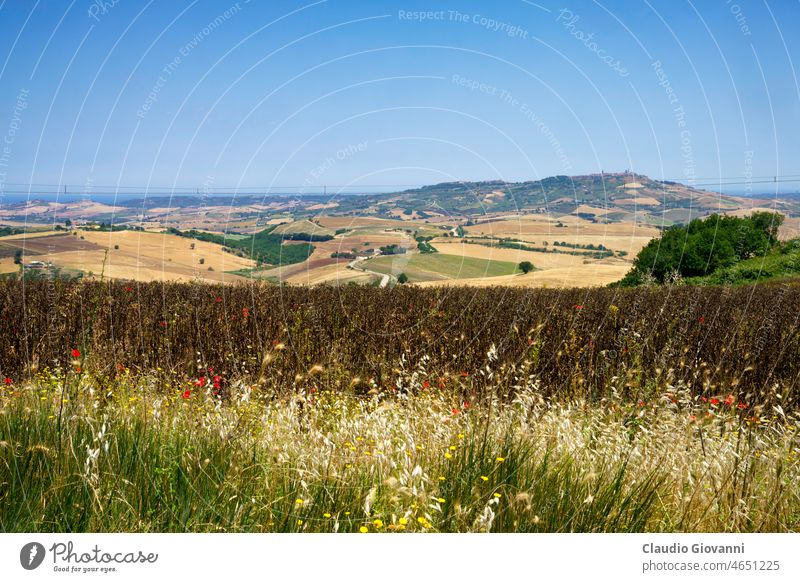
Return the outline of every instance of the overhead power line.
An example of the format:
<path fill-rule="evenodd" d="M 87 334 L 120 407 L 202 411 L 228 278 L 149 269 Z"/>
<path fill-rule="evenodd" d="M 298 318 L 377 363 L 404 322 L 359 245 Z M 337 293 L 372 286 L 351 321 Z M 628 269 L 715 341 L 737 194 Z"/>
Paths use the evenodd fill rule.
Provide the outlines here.
<path fill-rule="evenodd" d="M 138 193 L 161 194 L 180 193 L 198 195 L 234 195 L 240 193 L 303 192 L 323 194 L 331 190 L 339 190 L 363 192 L 373 189 L 398 190 L 427 187 L 435 184 L 373 184 L 325 185 L 313 186 L 305 185 L 217 186 L 212 188 L 192 186 L 165 186 L 141 185 L 95 186 L 89 187 L 65 184 L 23 183 L 6 183 L 0 191 L 3 194 L 55 194 L 76 195 L 109 194 L 132 191 Z M 741 177 L 701 178 L 690 180 L 685 178 L 661 179 L 656 181 L 665 182 L 675 182 L 696 188 L 722 186 L 789 183 L 800 182 L 800 174 L 777 176 L 760 176 L 747 179 Z M 455 180 L 451 183 L 462 182 L 466 183 L 500 181 L 498 180 Z"/>

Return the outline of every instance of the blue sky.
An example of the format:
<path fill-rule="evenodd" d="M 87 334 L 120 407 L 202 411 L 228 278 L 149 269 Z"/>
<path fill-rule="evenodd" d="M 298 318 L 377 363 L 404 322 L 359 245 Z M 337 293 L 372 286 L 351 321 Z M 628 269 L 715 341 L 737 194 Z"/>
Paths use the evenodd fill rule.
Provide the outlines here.
<path fill-rule="evenodd" d="M 455 180 L 528 180 L 553 175 L 629 170 L 662 178 L 712 185 L 721 178 L 747 183 L 747 176 L 800 175 L 800 92 L 795 65 L 800 65 L 800 42 L 791 25 L 800 22 L 800 3 L 743 1 L 553 2 L 388 1 L 236 2 L 5 0 L 0 6 L 0 185 L 11 192 L 17 183 L 68 184 L 72 190 L 107 191 L 107 186 L 208 188 L 290 186 L 294 191 L 361 190 Z M 774 186 L 754 183 L 722 188 L 769 192 Z M 782 188 L 795 191 L 799 184 L 788 182 Z"/>

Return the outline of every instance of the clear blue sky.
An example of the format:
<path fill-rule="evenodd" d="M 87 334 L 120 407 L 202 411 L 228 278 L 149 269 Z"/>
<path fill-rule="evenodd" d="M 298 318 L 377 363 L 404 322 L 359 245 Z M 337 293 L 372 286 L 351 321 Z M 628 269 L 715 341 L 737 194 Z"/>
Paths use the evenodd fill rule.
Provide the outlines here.
<path fill-rule="evenodd" d="M 14 183 L 68 184 L 92 190 L 106 185 L 216 187 L 278 185 L 317 191 L 324 185 L 422 184 L 451 180 L 527 180 L 553 175 L 632 170 L 655 177 L 709 183 L 717 179 L 800 174 L 800 89 L 798 85 L 800 4 L 796 1 L 747 1 L 552 2 L 388 1 L 249 2 L 96 0 L 4 0 L 0 6 L 0 184 L 9 191 Z"/>

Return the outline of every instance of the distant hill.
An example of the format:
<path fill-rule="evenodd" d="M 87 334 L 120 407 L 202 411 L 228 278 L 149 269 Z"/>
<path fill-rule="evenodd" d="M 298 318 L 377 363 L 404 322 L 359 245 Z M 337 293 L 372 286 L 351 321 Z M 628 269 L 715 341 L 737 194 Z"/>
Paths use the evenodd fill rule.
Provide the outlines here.
<path fill-rule="evenodd" d="M 533 212 L 556 214 L 576 214 L 584 218 L 605 222 L 618 222 L 624 220 L 649 220 L 655 223 L 668 223 L 687 222 L 692 218 L 716 212 L 733 211 L 753 206 L 756 200 L 736 197 L 694 188 L 679 183 L 657 181 L 643 175 L 628 173 L 612 173 L 575 176 L 555 176 L 536 181 L 516 182 L 489 181 L 485 182 L 458 182 L 444 183 L 398 193 L 390 202 L 399 208 L 423 208 L 468 216 L 506 212 Z"/>
<path fill-rule="evenodd" d="M 317 216 L 369 216 L 405 220 L 462 223 L 511 214 L 548 214 L 554 216 L 575 215 L 595 223 L 635 222 L 663 226 L 688 223 L 691 219 L 715 213 L 741 213 L 756 208 L 772 209 L 790 217 L 800 217 L 800 197 L 738 197 L 695 188 L 676 182 L 654 180 L 644 175 L 623 172 L 572 176 L 554 176 L 535 181 L 513 182 L 499 181 L 449 182 L 389 193 L 293 196 L 256 193 L 235 197 L 228 194 L 195 196 L 153 197 L 118 202 L 114 206 L 89 200 L 60 203 L 33 200 L 0 205 L 0 223 L 54 223 L 65 219 L 144 224 L 212 230 L 211 225 L 233 232 L 255 232 L 273 218 L 289 220 L 312 219 Z"/>
<path fill-rule="evenodd" d="M 608 173 L 573 176 L 554 176 L 535 181 L 516 182 L 494 181 L 468 182 L 447 182 L 393 193 L 349 197 L 338 201 L 337 207 L 327 209 L 326 214 L 373 214 L 383 217 L 402 217 L 415 213 L 423 218 L 448 217 L 457 220 L 477 220 L 484 216 L 514 213 L 538 213 L 556 215 L 576 215 L 594 222 L 609 223 L 625 221 L 647 222 L 657 225 L 688 223 L 691 219 L 715 213 L 735 212 L 758 207 L 772 207 L 788 216 L 800 216 L 800 198 L 787 197 L 778 200 L 758 197 L 743 198 L 695 188 L 676 182 L 654 180 L 644 175 L 629 173 Z"/>

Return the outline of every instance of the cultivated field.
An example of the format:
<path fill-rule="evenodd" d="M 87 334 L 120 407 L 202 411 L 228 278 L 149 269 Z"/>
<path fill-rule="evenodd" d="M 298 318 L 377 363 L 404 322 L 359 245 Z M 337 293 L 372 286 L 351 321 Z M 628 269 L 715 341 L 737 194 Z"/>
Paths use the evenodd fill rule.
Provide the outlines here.
<path fill-rule="evenodd" d="M 440 285 L 452 286 L 489 287 L 497 286 L 512 287 L 545 288 L 586 288 L 602 286 L 615 282 L 622 278 L 629 270 L 629 265 L 621 265 L 596 263 L 577 267 L 550 268 L 540 271 L 535 271 L 524 275 L 520 274 L 500 276 L 489 278 L 480 277 L 476 278 L 455 279 L 446 281 L 425 281 L 417 284 L 424 287 Z"/>
<path fill-rule="evenodd" d="M 517 264 L 512 262 L 492 260 L 463 256 L 450 255 L 441 253 L 427 254 L 418 254 L 414 253 L 379 257 L 365 261 L 365 268 L 377 272 L 394 276 L 404 273 L 408 276 L 410 282 L 415 282 L 437 280 L 448 280 L 471 279 L 484 277 L 489 278 L 511 275 L 517 271 Z"/>
<path fill-rule="evenodd" d="M 181 216 L 177 226 L 227 234 L 232 240 L 274 225 L 274 234 L 295 237 L 299 235 L 332 236 L 331 240 L 312 242 L 314 250 L 305 262 L 275 267 L 263 265 L 257 269 L 254 261 L 225 252 L 220 245 L 183 238 L 161 232 L 120 231 L 104 232 L 82 227 L 77 238 L 62 231 L 36 232 L 0 238 L 0 274 L 19 271 L 13 260 L 15 249 L 24 247 L 28 260 L 47 260 L 68 273 L 141 281 L 186 281 L 195 279 L 233 283 L 250 277 L 293 285 L 344 284 L 379 284 L 384 273 L 392 276 L 388 284 L 396 284 L 395 278 L 405 272 L 411 284 L 530 287 L 594 287 L 618 281 L 628 272 L 637 253 L 660 231 L 654 226 L 638 222 L 602 223 L 605 210 L 596 208 L 599 223 L 576 216 L 555 217 L 542 214 L 489 216 L 458 231 L 458 222 L 448 222 L 436 217 L 421 220 L 405 214 L 398 220 L 365 216 L 320 216 L 296 221 L 284 216 L 273 219 L 238 218 L 228 223 L 223 215 L 228 207 L 208 207 L 204 212 L 181 214 L 178 208 L 149 208 L 149 225 L 158 216 Z M 796 235 L 798 219 L 788 218 L 781 230 L 781 239 Z M 395 245 L 406 249 L 406 254 L 376 257 L 380 248 Z M 427 237 L 437 253 L 421 254 L 416 246 L 418 237 Z M 535 272 L 522 277 L 512 266 L 527 260 L 535 266 Z M 239 208 L 259 214 L 268 212 L 264 204 Z M 537 250 L 508 249 L 508 240 Z M 589 247 L 608 250 L 612 256 L 597 256 Z M 287 239 L 285 245 L 306 243 Z M 582 212 L 589 215 L 592 207 L 586 206 Z M 497 246 L 505 239 L 506 247 Z"/>
<path fill-rule="evenodd" d="M 87 230 L 77 230 L 72 233 L 50 233 L 46 235 L 19 235 L 0 239 L 0 244 L 23 249 L 26 261 L 35 260 L 47 262 L 70 272 L 114 279 L 125 279 L 139 281 L 189 281 L 197 279 L 218 282 L 244 280 L 240 277 L 225 272 L 255 267 L 255 262 L 223 251 L 220 245 L 192 240 L 169 234 L 134 231 L 121 231 L 107 232 Z M 13 272 L 19 270 L 19 266 L 13 264 L 13 257 L 0 259 L 0 272 Z"/>
<path fill-rule="evenodd" d="M 556 219 L 543 216 L 528 216 L 526 217 L 510 217 L 505 219 L 483 222 L 464 228 L 469 236 L 481 235 L 495 237 L 512 237 L 541 245 L 544 241 L 551 245 L 557 241 L 579 244 L 601 244 L 613 250 L 626 251 L 633 257 L 650 240 L 660 234 L 654 226 L 638 223 L 621 222 L 606 224 L 595 223 L 572 216 Z M 565 225 L 559 228 L 558 224 Z"/>
<path fill-rule="evenodd" d="M 291 284 L 309 284 L 355 282 L 374 282 L 376 273 L 397 276 L 404 272 L 412 284 L 437 285 L 465 284 L 475 286 L 587 287 L 603 285 L 619 280 L 630 268 L 632 258 L 658 231 L 653 227 L 631 223 L 597 224 L 574 217 L 558 220 L 539 215 L 521 217 L 499 217 L 465 228 L 466 239 L 443 235 L 453 233 L 453 225 L 436 225 L 416 220 L 391 220 L 366 217 L 318 217 L 314 223 L 305 221 L 279 227 L 282 232 L 329 234 L 339 231 L 333 240 L 314 243 L 315 249 L 308 261 L 302 264 L 263 271 L 260 275 Z M 591 256 L 591 251 L 564 247 L 562 252 L 542 252 L 486 246 L 496 239 L 486 237 L 509 237 L 528 245 L 547 246 L 558 251 L 554 243 L 603 246 L 614 251 L 624 251 L 627 255 L 599 259 Z M 351 264 L 360 274 L 347 266 L 352 262 L 330 258 L 333 253 L 368 253 L 387 245 L 397 245 L 407 250 L 405 254 L 370 258 Z M 439 253 L 419 254 L 414 236 L 434 237 L 430 243 Z M 534 275 L 516 276 L 516 264 L 528 260 L 538 269 Z"/>
<path fill-rule="evenodd" d="M 517 263 L 524 261 L 531 261 L 537 269 L 582 268 L 584 258 L 576 255 L 536 252 L 509 248 L 491 247 L 480 244 L 476 244 L 469 242 L 461 242 L 457 239 L 437 239 L 431 242 L 437 250 L 443 254 L 497 261 L 501 261 Z"/>

